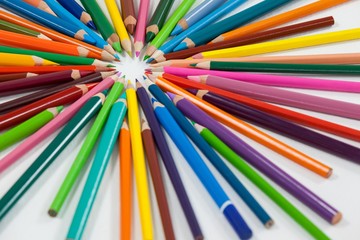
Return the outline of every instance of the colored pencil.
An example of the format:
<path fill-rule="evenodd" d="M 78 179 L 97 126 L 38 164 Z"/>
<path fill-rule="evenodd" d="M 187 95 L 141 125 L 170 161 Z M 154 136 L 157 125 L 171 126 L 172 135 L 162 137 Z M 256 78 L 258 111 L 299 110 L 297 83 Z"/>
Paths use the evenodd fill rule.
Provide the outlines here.
<path fill-rule="evenodd" d="M 359 104 L 351 103 L 343 101 L 320 97 L 312 95 L 265 86 L 236 80 L 227 79 L 228 82 L 232 81 L 232 86 L 224 85 L 220 82 L 218 76 L 216 81 L 212 81 L 212 76 L 209 76 L 206 81 L 206 84 L 219 88 L 243 95 L 263 101 L 294 107 L 307 110 L 325 113 L 331 115 L 335 115 L 347 118 L 360 119 Z M 237 88 L 233 88 L 233 84 L 237 84 Z"/>
<path fill-rule="evenodd" d="M 172 140 L 180 151 L 187 162 L 190 166 L 220 210 L 225 216 L 232 227 L 239 237 L 241 239 L 250 239 L 252 235 L 252 231 L 244 220 L 231 201 L 200 156 L 186 136 L 185 134 L 168 110 L 159 102 L 155 100 L 153 103 L 155 113 L 159 121 L 166 131 L 170 136 Z"/>
<path fill-rule="evenodd" d="M 147 62 L 151 62 L 154 58 L 156 60 L 164 58 L 162 56 L 166 53 L 172 52 L 177 45 L 183 41 L 186 37 L 192 33 L 193 33 L 206 27 L 224 15 L 228 13 L 237 7 L 245 2 L 244 0 L 234 0 L 232 1 L 228 1 L 219 7 L 214 11 L 210 13 L 205 17 L 203 18 L 188 29 L 176 36 L 172 39 L 163 45 L 156 51 L 152 55 L 150 59 L 149 58 Z M 205 1 L 202 3 L 206 4 L 212 1 Z"/>
<path fill-rule="evenodd" d="M 128 103 L 128 112 L 129 126 L 132 143 L 132 154 L 134 161 L 134 169 L 139 206 L 140 216 L 143 238 L 146 239 L 153 239 L 152 221 L 151 206 L 150 202 L 148 185 L 146 168 L 144 151 L 142 143 L 141 130 L 139 115 L 138 103 L 135 90 L 130 81 L 129 80 L 127 87 L 126 92 Z"/>
<path fill-rule="evenodd" d="M 52 10 L 46 3 L 45 1 L 41 0 L 25 0 L 23 1 L 33 6 L 38 8 L 39 9 L 44 11 L 55 16 L 57 15 L 52 11 Z"/>
<path fill-rule="evenodd" d="M 346 41 L 355 40 L 360 38 L 360 28 L 353 28 L 353 29 L 324 33 L 316 34 L 307 36 L 303 36 L 261 43 L 254 44 L 243 46 L 227 48 L 222 50 L 206 51 L 195 55 L 191 57 L 197 59 L 202 58 L 221 58 L 242 57 L 268 53 L 302 48 L 306 47 L 322 45 L 326 44 Z"/>
<path fill-rule="evenodd" d="M 132 56 L 132 45 L 127 31 L 125 25 L 121 16 L 115 0 L 105 0 L 106 5 L 113 23 L 116 31 L 118 35 L 120 38 L 121 45 L 126 52 L 127 52 L 129 56 Z"/>
<path fill-rule="evenodd" d="M 141 134 L 146 157 L 150 171 L 152 180 L 154 186 L 157 202 L 159 208 L 163 229 L 165 234 L 165 238 L 169 240 L 174 240 L 175 238 L 172 221 L 171 219 L 168 202 L 165 192 L 165 188 L 160 167 L 159 160 L 157 156 L 156 148 L 152 132 L 150 128 L 146 119 L 142 118 L 141 123 Z"/>
<path fill-rule="evenodd" d="M 132 165 L 133 165 L 131 157 L 131 140 L 128 125 L 126 119 L 124 119 L 119 138 L 119 149 L 120 181 L 120 207 L 121 211 L 120 220 L 120 239 L 127 240 L 131 240 L 132 204 L 132 191 L 133 187 L 132 174 Z"/>
<path fill-rule="evenodd" d="M 91 15 L 94 22 L 97 28 L 103 37 L 116 51 L 121 52 L 121 48 L 119 36 L 116 34 L 114 29 L 100 7 L 96 1 L 97 0 L 80 0 L 82 4 L 85 8 L 87 12 Z"/>
<path fill-rule="evenodd" d="M 273 221 L 266 211 L 263 208 L 246 188 L 246 187 L 241 184 L 240 183 L 238 189 L 236 189 L 236 191 L 251 210 L 253 212 L 266 228 L 270 228 L 273 224 Z M 167 93 L 174 103 L 176 107 L 178 107 L 182 113 L 183 112 L 188 117 L 192 115 L 193 114 L 198 114 L 202 115 L 204 113 L 201 110 L 196 107 L 191 103 L 182 97 L 178 95 L 175 95 L 171 93 Z M 193 119 L 195 118 L 189 117 Z"/>
<path fill-rule="evenodd" d="M 121 126 L 127 110 L 126 101 L 126 95 L 124 94 L 113 104 L 107 120 L 93 161 L 80 198 L 67 235 L 67 239 L 81 239 L 91 212 L 94 203 L 102 181 L 105 172 L 118 137 Z"/>
<path fill-rule="evenodd" d="M 266 168 L 266 171 L 270 171 L 272 175 L 268 174 L 266 175 L 271 178 L 301 201 L 325 220 L 333 224 L 337 223 L 341 218 L 341 213 L 332 207 L 301 184 L 291 177 L 262 155 L 245 142 L 238 137 L 219 122 L 212 118 L 207 114 L 199 109 L 198 108 L 197 114 L 192 114 L 190 118 L 195 120 L 204 126 L 207 127 L 217 135 L 231 148 L 240 155 L 245 157 L 244 159 L 257 167 L 259 171 L 266 172 L 261 168 Z M 260 168 L 257 164 L 261 164 Z M 201 111 L 203 114 L 199 115 Z M 230 145 L 230 138 L 232 142 Z M 185 115 L 189 117 L 190 115 Z"/>
<path fill-rule="evenodd" d="M 205 17 L 226 2 L 226 0 L 210 0 L 208 1 L 204 1 L 201 3 L 196 7 L 190 11 L 181 19 L 179 21 L 173 30 L 170 35 L 172 36 L 177 35 L 179 34 L 193 25 L 204 18 Z"/>
<path fill-rule="evenodd" d="M 95 71 L 99 72 L 106 71 L 112 71 L 115 69 L 106 67 L 101 67 L 90 65 L 67 65 L 65 66 L 35 66 L 25 67 L 19 66 L 1 67 L 0 65 L 0 74 L 16 73 L 27 72 L 31 72 L 41 74 L 60 71 L 69 70 L 91 71 Z"/>
<path fill-rule="evenodd" d="M 4 92 L 18 89 L 19 88 L 26 88 L 43 85 L 57 83 L 61 83 L 74 80 L 88 75 L 93 72 L 81 72 L 78 70 L 65 70 L 63 71 L 49 73 L 31 77 L 29 78 L 24 78 L 11 81 L 4 82 L 0 82 L 0 92 Z"/>
<path fill-rule="evenodd" d="M 359 75 L 360 71 L 360 66 L 352 65 L 343 65 L 321 64 L 298 64 L 276 63 L 267 63 L 227 62 L 210 61 L 206 62 L 202 62 L 197 64 L 191 64 L 191 66 L 203 69 L 214 70 L 231 71 L 260 72 L 283 73 L 297 73 L 320 74 L 330 74 L 355 75 Z"/>
<path fill-rule="evenodd" d="M 291 76 L 279 75 L 259 74 L 236 72 L 235 76 L 230 79 L 235 80 L 269 86 L 283 87 L 288 88 L 294 88 L 307 89 L 328 91 L 360 93 L 360 83 L 352 81 L 345 81 L 332 79 L 328 79 L 308 78 Z M 209 75 L 204 75 L 200 76 L 188 76 L 188 78 L 199 82 L 206 82 Z M 222 84 L 227 84 L 227 79 L 221 78 Z M 236 86 L 236 81 L 230 81 L 229 83 L 230 85 L 234 83 Z M 214 76 L 213 75 L 212 80 L 214 80 L 218 77 Z"/>
<path fill-rule="evenodd" d="M 166 60 L 177 59 L 184 59 L 192 56 L 196 54 L 201 52 L 232 47 L 240 46 L 245 45 L 272 40 L 278 38 L 285 37 L 321 28 L 332 26 L 334 23 L 334 18 L 330 16 L 326 17 L 287 26 L 267 30 L 230 40 L 222 41 L 222 42 L 204 45 L 180 51 L 165 54 L 164 56 L 160 56 L 154 59 L 158 62 L 161 62 Z"/>
<path fill-rule="evenodd" d="M 107 78 L 95 86 L 62 112 L 54 119 L 42 128 L 35 133 L 29 137 L 18 146 L 11 152 L 4 157 L 0 162 L 0 171 L 2 171 L 13 163 L 43 140 L 56 130 L 61 127 L 72 118 L 87 101 L 94 95 L 110 87 L 114 82 L 113 76 Z M 85 93 L 88 89 L 84 89 Z"/>
<path fill-rule="evenodd" d="M 26 170 L 20 177 L 11 187 L 6 193 L 0 201 L 0 219 L 4 217 L 21 198 L 41 176 L 51 165 L 76 135 L 96 113 L 99 109 L 105 97 L 102 93 L 89 99 L 76 115 L 65 126 L 59 133 L 50 143 L 45 149 Z"/>
<path fill-rule="evenodd" d="M 0 116 L 0 131 L 7 128 L 18 124 L 24 121 L 45 110 L 50 107 L 55 107 L 61 105 L 65 105 L 75 101 L 88 91 L 88 87 L 94 86 L 94 84 L 89 85 L 77 85 L 60 92 L 39 100 L 28 105 L 26 105 L 17 109 L 7 113 Z"/>
<path fill-rule="evenodd" d="M 38 114 L 24 122 L 9 130 L 0 135 L 0 151 L 1 151 L 21 140 L 29 136 L 36 131 L 46 124 L 60 113 L 63 108 L 62 106 L 57 106 L 59 107 L 49 108 L 47 109 Z"/>
<path fill-rule="evenodd" d="M 36 93 L 31 93 L 24 96 L 7 101 L 0 104 L 0 114 L 2 114 L 20 107 L 51 95 L 67 89 L 75 85 L 82 84 L 86 84 L 90 83 L 99 82 L 108 77 L 115 74 L 114 72 L 97 72 L 84 77 L 79 78 L 69 82 L 67 82 L 35 92 Z"/>
<path fill-rule="evenodd" d="M 73 37 L 77 39 L 91 44 L 95 43 L 94 39 L 87 34 L 84 30 L 50 14 L 43 11 L 24 2 L 20 0 L 0 0 L 0 6 L 12 12 L 16 13 L 21 16 L 31 19 L 57 31 L 69 36 Z"/>
<path fill-rule="evenodd" d="M 351 139 L 355 141 L 360 141 L 360 131 L 352 128 L 346 127 L 342 125 L 334 123 L 318 118 L 307 115 L 274 105 L 254 99 L 228 91 L 227 91 L 197 82 L 189 81 L 186 79 L 169 74 L 166 73 L 161 76 L 174 83 L 184 88 L 191 89 L 205 89 L 213 93 L 215 93 L 221 96 L 226 97 L 240 103 L 243 103 L 247 105 L 268 113 L 278 116 L 296 123 L 303 125 L 343 137 Z M 165 88 L 168 86 L 162 82 L 160 77 L 156 81 L 161 87 Z M 155 77 L 149 76 L 152 77 L 155 82 Z"/>
<path fill-rule="evenodd" d="M 188 92 L 165 80 L 166 79 L 157 78 L 167 85 L 167 89 L 166 90 L 185 97 L 192 102 L 202 109 L 206 112 L 212 115 L 215 119 L 239 132 L 248 137 L 254 140 L 272 150 L 282 155 L 300 165 L 307 168 L 324 177 L 328 177 L 332 174 L 332 169 L 307 155 L 278 140 L 267 134 L 247 123 L 210 104 L 194 96 Z M 158 83 L 157 79 L 155 83 Z"/>
<path fill-rule="evenodd" d="M 172 6 L 174 2 L 174 0 L 160 0 L 154 12 L 146 29 L 146 35 L 145 39 L 146 43 L 148 43 L 153 40 L 156 35 L 157 35 L 159 31 L 163 26 Z"/>
<path fill-rule="evenodd" d="M 17 33 L 26 35 L 31 36 L 42 39 L 50 40 L 52 40 L 41 33 L 38 32 L 12 23 L 2 20 L 0 20 L 0 29 L 3 30 Z"/>
<path fill-rule="evenodd" d="M 194 124 L 195 127 L 206 141 L 225 158 L 235 167 L 242 173 L 254 184 L 271 199 L 281 208 L 302 227 L 307 231 L 315 238 L 319 239 L 325 237 L 325 234 L 304 215 L 288 200 L 280 193 L 273 187 L 259 174 L 238 155 L 222 141 L 214 134 L 208 129 L 198 124 Z"/>
<path fill-rule="evenodd" d="M 360 163 L 360 149 L 353 146 L 322 134 L 306 128 L 284 120 L 280 118 L 263 112 L 220 96 L 202 91 L 199 95 L 197 95 L 198 91 L 192 91 L 190 92 L 202 99 L 227 112 L 247 121 L 280 134 L 304 143 L 308 145 L 356 163 Z"/>
<path fill-rule="evenodd" d="M 102 59 L 108 61 L 112 61 L 116 58 L 105 50 L 98 48 L 94 46 L 70 37 L 66 35 L 62 34 L 58 32 L 42 26 L 33 22 L 20 17 L 13 14 L 10 14 L 0 9 L 0 19 L 19 25 L 41 33 L 45 35 L 55 41 L 71 44 L 85 48 L 89 50 L 95 54 L 97 59 Z"/>
<path fill-rule="evenodd" d="M 141 106 L 152 130 L 154 134 L 153 135 L 162 159 L 171 181 L 187 221 L 193 235 L 193 239 L 204 239 L 198 222 L 193 209 L 190 202 L 186 191 L 182 182 L 182 180 L 176 166 L 172 155 L 170 151 L 166 140 L 164 134 L 158 121 L 153 110 L 152 104 L 150 100 L 147 92 L 143 86 L 138 82 L 136 83 L 137 91 L 137 96 L 139 100 Z"/>
<path fill-rule="evenodd" d="M 150 2 L 150 0 L 141 0 L 140 3 L 138 17 L 137 25 L 134 37 L 134 45 L 136 56 L 137 57 L 139 57 L 140 53 L 140 52 L 143 48 L 145 43 L 145 30 L 147 22 L 148 13 Z"/>
<path fill-rule="evenodd" d="M 148 59 L 166 40 L 175 26 L 178 21 L 183 17 L 193 4 L 194 4 L 195 0 L 185 0 L 181 2 L 181 3 L 170 18 L 169 18 L 159 32 L 151 42 L 148 46 L 146 50 L 144 60 Z"/>
<path fill-rule="evenodd" d="M 60 64 L 67 65 L 92 65 L 100 67 L 113 67 L 115 66 L 111 64 L 97 59 L 75 56 L 53 53 L 41 51 L 31 50 L 19 48 L 3 46 L 0 46 L 0 52 L 13 53 L 37 56 Z"/>
<path fill-rule="evenodd" d="M 210 41 L 219 35 L 223 33 L 233 29 L 239 26 L 245 25 L 245 24 L 262 16 L 263 15 L 292 1 L 293 0 L 280 0 L 276 1 L 270 0 L 265 0 L 250 7 L 223 20 L 202 29 L 187 36 L 173 51 L 178 51 L 190 48 L 208 43 Z"/>
<path fill-rule="evenodd" d="M 222 34 L 210 42 L 214 43 L 245 36 L 268 29 L 281 25 L 294 20 L 299 19 L 304 17 L 327 9 L 350 1 L 348 0 L 334 0 L 332 1 L 319 1 L 313 2 L 297 8 L 279 14 L 256 22 L 247 25 L 226 33 Z"/>
<path fill-rule="evenodd" d="M 35 38 L 37 37 L 28 36 L 16 33 L 0 30 L 0 44 L 6 46 L 22 48 L 50 52 L 78 56 L 96 58 L 97 56 L 85 48 L 74 45 L 53 41 L 43 39 Z"/>
<path fill-rule="evenodd" d="M 116 53 L 114 49 L 101 37 L 91 29 L 73 15 L 63 7 L 60 3 L 55 0 L 44 0 L 54 11 L 58 16 L 64 20 L 69 22 L 84 30 L 89 36 L 93 38 L 95 42 L 95 46 L 105 50 L 116 57 L 119 58 Z"/>
<path fill-rule="evenodd" d="M 64 8 L 89 27 L 95 30 L 96 30 L 96 27 L 90 15 L 74 0 L 58 0 L 58 1 Z"/>
<path fill-rule="evenodd" d="M 3 66 L 50 66 L 59 65 L 56 63 L 48 60 L 37 56 L 31 55 L 16 54 L 10 53 L 6 53 L 0 52 L 0 65 Z"/>
<path fill-rule="evenodd" d="M 128 33 L 132 35 L 134 33 L 136 26 L 137 21 L 135 13 L 134 4 L 135 3 L 131 0 L 120 0 L 122 16 L 123 20 L 124 23 Z"/>
<path fill-rule="evenodd" d="M 0 74 L 0 82 L 2 82 L 14 80 L 22 78 L 26 78 L 31 77 L 39 75 L 37 74 L 28 72 L 25 72 L 21 73 L 5 74 Z"/>
<path fill-rule="evenodd" d="M 111 107 L 114 103 L 119 97 L 122 90 L 124 86 L 123 79 L 119 79 L 117 75 L 114 75 L 112 79 L 113 79 L 114 83 L 102 107 L 88 133 L 79 151 L 61 185 L 51 205 L 50 209 L 56 213 L 60 212 L 63 205 L 69 194 L 74 187 L 75 182 L 79 178 L 80 174 L 88 160 L 89 157 L 95 145 L 103 127 L 111 109 Z"/>

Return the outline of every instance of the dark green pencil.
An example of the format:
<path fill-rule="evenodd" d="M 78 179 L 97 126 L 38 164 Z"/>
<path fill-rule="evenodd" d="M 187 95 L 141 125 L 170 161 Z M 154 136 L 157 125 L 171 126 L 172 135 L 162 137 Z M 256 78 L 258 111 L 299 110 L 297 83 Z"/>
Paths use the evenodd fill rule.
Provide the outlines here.
<path fill-rule="evenodd" d="M 36 37 L 41 39 L 52 40 L 49 38 L 41 33 L 24 27 L 19 25 L 2 20 L 0 20 L 0 30 L 3 30 L 12 32 L 26 35 Z"/>

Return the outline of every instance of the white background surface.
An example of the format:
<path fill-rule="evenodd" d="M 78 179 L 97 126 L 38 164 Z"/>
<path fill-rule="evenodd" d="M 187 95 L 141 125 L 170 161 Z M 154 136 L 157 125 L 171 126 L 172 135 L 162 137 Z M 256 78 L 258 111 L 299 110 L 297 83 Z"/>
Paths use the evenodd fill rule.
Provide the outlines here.
<path fill-rule="evenodd" d="M 271 135 L 277 137 L 292 146 L 333 167 L 334 173 L 330 179 L 324 179 L 254 142 L 243 137 L 248 142 L 283 169 L 343 213 L 343 220 L 335 226 L 330 225 L 294 198 L 276 186 L 278 190 L 333 239 L 360 239 L 360 194 L 358 188 L 360 180 L 360 166 L 281 136 L 271 133 Z M 65 238 L 81 193 L 85 178 L 82 179 L 57 218 L 50 218 L 47 214 L 47 210 L 74 158 L 89 127 L 88 125 L 59 157 L 56 161 L 24 196 L 3 220 L 0 225 L 0 240 L 11 240 L 34 239 L 38 240 L 61 239 Z M 85 231 L 83 239 L 102 240 L 119 239 L 119 175 L 118 150 L 116 147 L 105 175 L 92 212 Z M 229 195 L 254 232 L 254 239 L 311 239 L 310 235 L 300 227 L 274 203 L 243 176 L 230 166 L 238 177 L 248 188 L 272 217 L 275 221 L 275 225 L 270 229 L 265 229 L 237 195 L 233 191 L 218 173 L 213 171 L 216 177 Z M 205 239 L 217 240 L 222 239 L 238 239 L 235 234 L 174 145 L 169 141 L 170 145 L 183 180 L 204 235 Z M 302 19 L 301 21 L 333 15 L 337 23 L 330 29 L 323 29 L 316 32 L 325 32 L 360 27 L 360 1 L 354 0 L 345 4 Z M 55 135 L 53 134 L 37 148 L 30 152 L 0 176 L 0 196 L 3 196 L 8 189 L 35 159 Z M 170 208 L 175 232 L 177 239 L 191 239 L 192 236 L 166 172 L 163 168 Z M 342 43 L 285 52 L 278 54 L 304 54 L 352 52 L 360 52 L 359 40 L 346 43 Z M 119 66 L 119 70 L 123 72 L 130 78 L 140 77 L 146 64 L 127 58 Z M 307 93 L 356 103 L 360 102 L 360 94 L 313 91 L 301 91 Z M 153 189 L 151 190 L 154 226 L 154 239 L 164 239 L 161 223 Z M 300 111 L 305 113 L 354 128 L 360 129 L 360 122 L 353 120 L 305 111 Z M 141 230 L 136 202 L 134 202 L 133 215 L 133 239 L 141 239 Z M 273 15 L 312 2 L 308 0 L 297 0 L 267 15 Z M 359 77 L 348 77 L 334 76 L 333 79 L 341 79 L 359 81 Z M 260 1 L 256 0 L 251 0 L 235 11 L 245 8 Z M 360 144 L 346 139 L 338 138 L 359 148 Z M 155 10 L 158 0 L 151 1 L 151 13 Z M 12 148 L 0 153 L 0 158 L 6 155 Z M 0 102 L 4 102 L 10 98 L 1 98 Z M 176 1 L 173 9 L 178 5 L 180 1 Z M 137 9 L 140 2 L 135 0 Z M 103 1 L 98 1 L 105 9 Z"/>

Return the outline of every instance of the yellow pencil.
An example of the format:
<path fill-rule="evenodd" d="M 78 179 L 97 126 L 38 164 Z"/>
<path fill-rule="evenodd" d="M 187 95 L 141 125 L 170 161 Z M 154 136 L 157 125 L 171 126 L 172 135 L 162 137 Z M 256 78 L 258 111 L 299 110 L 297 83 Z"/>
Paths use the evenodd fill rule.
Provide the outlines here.
<path fill-rule="evenodd" d="M 125 26 L 117 6 L 115 0 L 105 0 L 106 5 L 113 23 L 116 31 L 120 38 L 121 44 L 123 48 L 128 54 L 128 55 L 132 57 L 132 44 Z"/>
<path fill-rule="evenodd" d="M 287 50 L 332 43 L 346 41 L 351 40 L 360 39 L 360 28 L 355 28 L 353 29 L 345 30 L 327 33 L 318 34 L 307 36 L 298 37 L 281 40 L 267 42 L 254 44 L 243 46 L 211 51 L 203 52 L 195 55 L 190 58 L 194 59 L 209 58 L 231 58 L 248 56 L 267 53 Z"/>
<path fill-rule="evenodd" d="M 35 56 L 18 54 L 6 53 L 0 53 L 0 65 L 3 66 L 44 66 L 59 65 L 56 63 L 48 60 Z"/>
<path fill-rule="evenodd" d="M 136 182 L 136 186 L 138 197 L 139 206 L 142 229 L 143 239 L 149 240 L 153 239 L 152 226 L 151 206 L 150 203 L 147 175 L 144 152 L 143 145 L 142 146 L 141 128 L 139 114 L 138 103 L 135 90 L 133 86 L 129 80 L 126 92 L 127 99 L 128 105 L 128 118 L 130 131 L 133 161 L 134 170 Z"/>

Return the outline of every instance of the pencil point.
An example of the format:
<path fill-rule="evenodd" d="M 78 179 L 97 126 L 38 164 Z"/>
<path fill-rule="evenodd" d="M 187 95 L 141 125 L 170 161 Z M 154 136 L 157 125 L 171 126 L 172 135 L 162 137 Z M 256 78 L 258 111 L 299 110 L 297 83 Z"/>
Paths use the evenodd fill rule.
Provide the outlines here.
<path fill-rule="evenodd" d="M 115 54 L 114 56 L 119 62 L 120 60 L 120 56 L 117 54 Z"/>
<path fill-rule="evenodd" d="M 137 59 L 139 57 L 140 53 L 140 51 L 136 51 L 135 56 L 136 54 Z"/>
<path fill-rule="evenodd" d="M 148 43 L 154 39 L 155 35 L 153 32 L 147 32 L 146 34 L 146 38 L 145 39 L 146 43 Z"/>
<path fill-rule="evenodd" d="M 152 69 L 148 68 L 144 70 L 146 71 L 144 72 L 147 72 L 152 73 Z"/>
<path fill-rule="evenodd" d="M 182 32 L 183 30 L 183 28 L 178 24 L 177 24 L 174 29 L 171 33 L 170 35 L 173 36 L 178 34 Z"/>
<path fill-rule="evenodd" d="M 195 63 L 194 64 L 190 64 L 190 66 L 195 67 L 198 65 Z"/>
<path fill-rule="evenodd" d="M 151 62 L 155 60 L 153 58 L 149 58 L 146 62 L 146 63 L 150 63 Z"/>
<path fill-rule="evenodd" d="M 151 57 L 147 55 L 145 55 L 143 59 L 143 61 L 145 61 Z"/>
<path fill-rule="evenodd" d="M 132 52 L 130 51 L 126 51 L 128 55 L 132 58 Z"/>
<path fill-rule="evenodd" d="M 181 42 L 177 47 L 175 47 L 173 51 L 174 51 L 174 52 L 183 50 L 188 49 L 187 44 L 185 42 Z"/>
<path fill-rule="evenodd" d="M 93 30 L 97 30 L 96 26 L 93 21 L 89 21 L 87 24 L 87 26 L 93 29 Z"/>
<path fill-rule="evenodd" d="M 54 217 L 56 217 L 58 213 L 54 210 L 53 209 L 49 209 L 48 212 L 49 216 Z"/>
<path fill-rule="evenodd" d="M 112 45 L 112 46 L 116 51 L 121 53 L 122 52 L 122 48 L 121 47 L 120 42 L 114 42 Z"/>
<path fill-rule="evenodd" d="M 96 43 L 96 42 L 90 35 L 86 34 L 84 34 L 83 37 L 83 41 L 87 43 L 92 44 L 92 45 Z"/>

